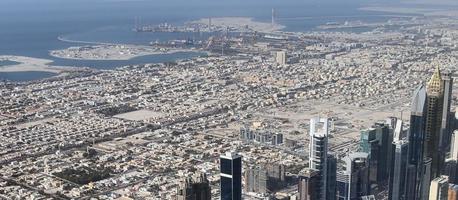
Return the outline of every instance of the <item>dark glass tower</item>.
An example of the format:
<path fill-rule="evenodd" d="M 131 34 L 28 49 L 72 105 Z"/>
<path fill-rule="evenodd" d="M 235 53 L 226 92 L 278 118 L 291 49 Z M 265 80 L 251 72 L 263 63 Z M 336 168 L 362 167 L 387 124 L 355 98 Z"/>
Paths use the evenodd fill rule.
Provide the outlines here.
<path fill-rule="evenodd" d="M 442 76 L 444 91 L 443 96 L 442 116 L 441 127 L 441 143 L 440 141 L 441 149 L 441 155 L 445 156 L 447 152 L 451 151 L 450 150 L 451 138 L 452 132 L 453 132 L 450 124 L 451 118 L 451 111 L 450 113 L 452 95 L 453 81 L 453 79 L 449 73 L 447 73 Z"/>
<path fill-rule="evenodd" d="M 336 198 L 336 180 L 337 164 L 337 160 L 334 154 L 330 153 L 328 153 L 327 160 L 328 164 L 327 165 L 327 196 L 326 194 L 327 198 L 326 200 L 335 200 Z"/>
<path fill-rule="evenodd" d="M 411 107 L 410 126 L 410 131 L 408 140 L 409 144 L 409 160 L 407 188 L 408 193 L 406 199 L 413 200 L 420 199 L 422 193 L 420 189 L 422 180 L 422 174 L 421 169 L 423 169 L 423 150 L 425 133 L 426 107 L 426 97 L 427 99 L 426 88 L 422 85 L 416 89 L 414 93 Z"/>
<path fill-rule="evenodd" d="M 390 134 L 390 128 L 388 124 L 382 123 L 375 123 L 370 129 L 362 130 L 361 132 L 360 149 L 361 151 L 369 154 L 370 172 L 370 181 L 377 184 L 382 185 L 386 182 L 389 174 L 389 165 L 390 161 L 389 155 L 391 155 L 390 149 L 391 145 L 391 140 L 389 140 Z"/>
<path fill-rule="evenodd" d="M 241 200 L 242 198 L 242 157 L 236 153 L 230 152 L 220 156 L 220 186 L 221 200 Z"/>

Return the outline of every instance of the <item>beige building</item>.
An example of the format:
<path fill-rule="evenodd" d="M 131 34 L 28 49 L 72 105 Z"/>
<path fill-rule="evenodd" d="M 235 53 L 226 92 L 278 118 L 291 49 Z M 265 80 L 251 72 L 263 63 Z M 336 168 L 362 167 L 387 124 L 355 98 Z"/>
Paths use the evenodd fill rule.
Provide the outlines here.
<path fill-rule="evenodd" d="M 429 200 L 447 200 L 448 198 L 448 192 L 449 188 L 448 183 L 448 177 L 446 176 L 442 176 L 437 178 L 436 178 L 432 181 L 431 181 L 429 197 Z"/>
<path fill-rule="evenodd" d="M 279 51 L 277 52 L 276 53 L 276 63 L 280 65 L 286 65 L 286 52 L 284 51 Z"/>

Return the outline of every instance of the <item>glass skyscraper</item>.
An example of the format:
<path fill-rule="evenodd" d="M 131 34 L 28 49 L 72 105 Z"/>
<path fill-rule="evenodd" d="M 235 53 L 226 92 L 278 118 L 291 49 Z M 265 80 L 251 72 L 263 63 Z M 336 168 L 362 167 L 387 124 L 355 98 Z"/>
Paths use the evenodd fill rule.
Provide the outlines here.
<path fill-rule="evenodd" d="M 421 183 L 423 178 L 422 175 L 423 175 L 422 171 L 424 162 L 423 161 L 423 149 L 425 133 L 425 128 L 426 100 L 426 88 L 422 85 L 415 90 L 412 101 L 411 110 L 410 122 L 409 145 L 409 162 L 407 188 L 407 198 L 405 199 L 412 200 L 421 199 Z"/>
<path fill-rule="evenodd" d="M 220 156 L 220 186 L 221 200 L 242 200 L 242 157 L 238 154 L 234 152 L 230 152 Z"/>
<path fill-rule="evenodd" d="M 407 192 L 406 182 L 408 181 L 407 177 L 408 171 L 408 141 L 403 137 L 408 130 L 404 129 L 402 119 L 397 121 L 392 144 L 393 157 L 393 161 L 391 166 L 389 184 L 389 200 L 401 200 L 406 199 L 406 190 Z"/>

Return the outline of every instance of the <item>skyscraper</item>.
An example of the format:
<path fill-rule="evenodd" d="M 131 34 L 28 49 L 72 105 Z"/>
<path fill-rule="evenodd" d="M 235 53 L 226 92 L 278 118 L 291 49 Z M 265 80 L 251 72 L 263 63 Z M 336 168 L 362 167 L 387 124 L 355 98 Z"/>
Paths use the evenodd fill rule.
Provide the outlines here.
<path fill-rule="evenodd" d="M 205 173 L 202 173 L 197 176 L 194 180 L 189 177 L 184 179 L 179 185 L 177 191 L 177 200 L 211 200 L 211 190 L 208 179 L 207 178 Z"/>
<path fill-rule="evenodd" d="M 328 173 L 327 172 L 328 168 L 327 164 L 328 158 L 327 152 L 328 146 L 329 122 L 329 119 L 325 118 L 312 118 L 310 121 L 310 132 L 309 137 L 310 135 L 309 152 L 309 165 L 311 169 L 318 171 L 320 178 L 320 183 L 318 186 L 319 193 L 318 198 L 321 199 L 326 200 L 327 190 L 326 185 L 327 187 L 327 177 Z"/>
<path fill-rule="evenodd" d="M 369 169 L 369 154 L 362 152 L 356 152 L 358 153 L 353 153 L 344 158 L 345 166 L 344 171 L 337 174 L 337 200 L 351 200 L 358 199 L 362 197 L 370 194 Z"/>
<path fill-rule="evenodd" d="M 442 154 L 441 147 L 441 142 L 442 138 L 441 131 L 442 118 L 444 95 L 444 91 L 443 82 L 440 71 L 439 67 L 437 67 L 433 75 L 427 85 L 427 110 L 426 115 L 425 134 L 424 153 L 423 157 L 431 158 L 431 179 L 438 177 L 445 158 Z"/>
<path fill-rule="evenodd" d="M 205 173 L 200 173 L 195 179 L 195 181 L 193 185 L 193 189 L 195 194 L 195 200 L 211 200 L 211 189 L 209 181 Z"/>
<path fill-rule="evenodd" d="M 423 177 L 422 171 L 424 162 L 423 161 L 423 150 L 425 133 L 426 113 L 426 90 L 424 86 L 420 85 L 415 91 L 413 96 L 411 108 L 410 124 L 409 141 L 409 163 L 408 172 L 407 191 L 409 191 L 407 194 L 407 200 L 414 200 L 421 199 L 421 185 Z"/>
<path fill-rule="evenodd" d="M 177 196 L 176 200 L 194 200 L 195 197 L 192 186 L 192 180 L 189 176 L 188 178 L 186 178 L 182 181 L 179 184 L 177 191 Z"/>
<path fill-rule="evenodd" d="M 270 191 L 273 191 L 282 188 L 287 185 L 286 181 L 285 172 L 286 174 L 285 167 L 283 164 L 269 163 L 266 167 L 267 171 L 268 181 L 267 189 Z"/>
<path fill-rule="evenodd" d="M 299 196 L 299 200 L 315 200 L 319 199 L 319 192 L 320 176 L 318 171 L 311 169 L 307 169 L 306 171 L 301 174 L 300 174 L 299 178 L 298 189 Z"/>
<path fill-rule="evenodd" d="M 451 138 L 450 157 L 446 159 L 445 164 L 445 168 L 444 172 L 449 178 L 449 183 L 454 184 L 458 184 L 458 130 L 457 130 L 452 134 Z"/>
<path fill-rule="evenodd" d="M 453 184 L 449 184 L 448 195 L 448 200 L 458 200 L 458 185 Z"/>
<path fill-rule="evenodd" d="M 328 153 L 327 160 L 327 200 L 335 200 L 336 198 L 336 182 L 337 164 L 337 160 L 334 154 L 330 153 Z"/>
<path fill-rule="evenodd" d="M 443 99 L 442 113 L 441 130 L 441 144 L 440 142 L 442 154 L 443 155 L 450 150 L 450 146 L 451 136 L 452 132 L 450 123 L 451 119 L 451 114 L 450 114 L 452 94 L 453 83 L 453 79 L 449 73 L 444 73 L 442 77 L 444 90 Z"/>
<path fill-rule="evenodd" d="M 392 153 L 389 153 L 391 145 L 389 140 L 390 134 L 390 129 L 388 124 L 382 123 L 375 123 L 370 129 L 361 130 L 360 151 L 364 152 L 369 154 L 370 172 L 370 179 L 371 183 L 383 184 L 384 181 L 386 181 L 389 174 L 389 155 Z"/>
<path fill-rule="evenodd" d="M 449 188 L 448 183 L 448 179 L 446 176 L 436 177 L 433 181 L 431 181 L 429 197 L 429 200 L 447 200 L 448 196 L 448 192 Z"/>
<path fill-rule="evenodd" d="M 389 200 L 402 200 L 406 198 L 407 187 L 406 186 L 408 170 L 408 141 L 403 137 L 404 133 L 408 131 L 408 130 L 404 128 L 402 120 L 398 120 L 396 124 L 393 141 L 392 151 L 393 159 L 390 172 L 389 185 Z"/>
<path fill-rule="evenodd" d="M 251 192 L 263 194 L 266 194 L 268 191 L 267 187 L 268 183 L 268 178 L 267 171 L 259 167 L 249 167 L 244 173 L 245 180 L 245 184 L 244 191 L 247 192 Z"/>
<path fill-rule="evenodd" d="M 349 200 L 349 196 L 350 182 L 349 180 L 350 176 L 343 171 L 344 172 L 338 172 L 336 175 L 336 200 Z"/>
<path fill-rule="evenodd" d="M 275 60 L 277 64 L 282 65 L 286 65 L 287 56 L 285 51 L 279 51 L 275 53 L 277 54 L 276 55 Z"/>
<path fill-rule="evenodd" d="M 242 157 L 238 154 L 234 152 L 229 152 L 224 155 L 220 155 L 220 188 L 221 200 L 241 200 L 242 198 Z"/>

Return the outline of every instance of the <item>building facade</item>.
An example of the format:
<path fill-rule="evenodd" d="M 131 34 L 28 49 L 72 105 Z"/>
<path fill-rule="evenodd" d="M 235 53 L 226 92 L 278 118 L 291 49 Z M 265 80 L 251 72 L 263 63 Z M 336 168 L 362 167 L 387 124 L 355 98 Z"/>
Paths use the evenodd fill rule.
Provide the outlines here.
<path fill-rule="evenodd" d="M 328 149 L 329 120 L 330 119 L 324 118 L 312 118 L 310 121 L 310 127 L 309 138 L 310 136 L 309 145 L 309 165 L 311 169 L 318 171 L 320 178 L 320 182 L 318 186 L 319 194 L 318 199 L 326 200 L 327 193 L 328 157 L 327 149 Z"/>
<path fill-rule="evenodd" d="M 242 157 L 237 153 L 233 152 L 229 152 L 224 155 L 220 155 L 220 190 L 221 200 L 242 200 Z"/>

